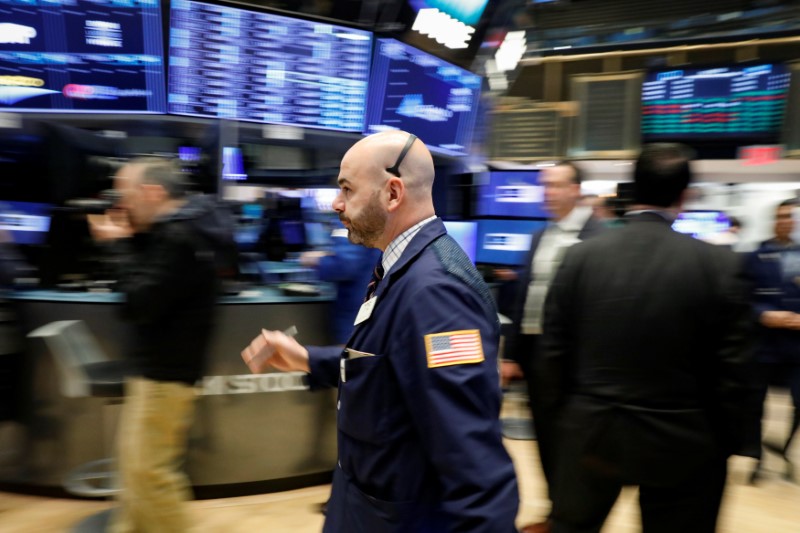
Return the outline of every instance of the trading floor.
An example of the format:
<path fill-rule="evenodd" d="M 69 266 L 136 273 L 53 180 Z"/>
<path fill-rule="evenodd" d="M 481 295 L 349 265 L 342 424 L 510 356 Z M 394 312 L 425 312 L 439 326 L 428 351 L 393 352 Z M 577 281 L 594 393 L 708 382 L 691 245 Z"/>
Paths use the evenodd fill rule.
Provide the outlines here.
<path fill-rule="evenodd" d="M 244 533 L 268 531 L 272 533 L 305 533 L 320 532 L 323 520 L 318 507 L 327 499 L 329 486 L 325 485 L 286 492 L 191 502 L 195 526 L 192 533 Z M 728 487 L 721 513 L 719 533 L 800 533 L 800 484 L 784 480 L 781 476 L 783 465 L 777 458 L 768 454 L 765 461 L 766 473 L 764 480 L 755 486 L 747 485 L 748 474 L 753 464 L 752 460 L 736 457 L 731 459 Z M 46 498 L 0 492 L 0 533 L 58 533 L 68 531 L 71 526 L 86 516 L 110 507 L 110 502 Z M 544 495 L 544 485 L 533 441 L 506 440 L 507 445 L 514 460 L 520 480 L 522 501 L 517 521 L 519 525 L 539 520 L 546 515 L 548 504 Z M 639 531 L 635 489 L 627 489 L 617 504 L 602 533 L 635 533 Z M 765 437 L 781 439 L 787 431 L 791 408 L 788 395 L 777 392 L 770 394 L 765 415 Z M 506 401 L 504 416 L 523 416 L 525 411 L 520 401 Z M 792 455 L 795 464 L 800 465 L 800 446 L 795 446 Z"/>

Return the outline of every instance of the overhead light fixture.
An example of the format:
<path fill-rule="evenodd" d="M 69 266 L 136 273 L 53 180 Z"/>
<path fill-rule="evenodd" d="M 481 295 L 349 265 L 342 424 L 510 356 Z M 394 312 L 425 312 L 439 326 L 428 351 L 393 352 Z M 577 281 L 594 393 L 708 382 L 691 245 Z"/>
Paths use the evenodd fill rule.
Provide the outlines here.
<path fill-rule="evenodd" d="M 474 27 L 465 24 L 434 8 L 430 8 L 419 10 L 412 29 L 435 40 L 439 43 L 449 48 L 454 49 L 466 48 L 471 40 L 475 31 Z"/>

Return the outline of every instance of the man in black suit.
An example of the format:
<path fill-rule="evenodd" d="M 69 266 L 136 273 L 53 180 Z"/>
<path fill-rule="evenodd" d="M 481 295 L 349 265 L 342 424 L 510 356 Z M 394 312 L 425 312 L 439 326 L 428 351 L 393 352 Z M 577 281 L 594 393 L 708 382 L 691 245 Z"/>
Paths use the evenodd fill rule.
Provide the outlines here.
<path fill-rule="evenodd" d="M 549 485 L 553 475 L 553 465 L 552 431 L 539 415 L 539 402 L 538 388 L 533 385 L 535 380 L 534 363 L 540 338 L 542 316 L 545 299 L 550 283 L 567 248 L 600 232 L 605 228 L 604 224 L 593 217 L 591 207 L 579 205 L 581 194 L 580 184 L 582 176 L 579 168 L 568 162 L 545 168 L 541 173 L 540 182 L 544 189 L 545 207 L 553 218 L 546 228 L 535 233 L 522 270 L 516 277 L 514 302 L 511 311 L 513 330 L 506 340 L 505 354 L 508 359 L 502 363 L 504 379 L 522 375 L 526 379 L 540 457 L 545 478 Z M 523 533 L 547 532 L 547 523 L 526 526 L 522 529 Z"/>
<path fill-rule="evenodd" d="M 544 416 L 555 425 L 557 458 L 552 494 L 552 533 L 599 532 L 623 485 L 638 485 L 644 533 L 713 533 L 725 484 L 727 457 L 738 450 L 744 432 L 743 408 L 750 364 L 749 336 L 750 311 L 737 257 L 730 251 L 672 231 L 671 227 L 691 178 L 689 149 L 675 144 L 646 145 L 638 159 L 634 175 L 634 203 L 626 225 L 569 249 L 550 289 L 546 304 L 539 373 Z"/>

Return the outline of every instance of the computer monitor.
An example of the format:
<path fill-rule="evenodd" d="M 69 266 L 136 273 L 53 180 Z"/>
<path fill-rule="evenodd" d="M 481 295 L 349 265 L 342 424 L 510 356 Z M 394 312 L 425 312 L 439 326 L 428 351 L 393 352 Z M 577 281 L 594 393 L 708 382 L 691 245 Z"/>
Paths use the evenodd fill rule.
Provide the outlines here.
<path fill-rule="evenodd" d="M 448 233 L 459 245 L 464 251 L 474 264 L 476 260 L 477 240 L 477 229 L 478 223 L 475 221 L 445 221 L 444 224 Z"/>
<path fill-rule="evenodd" d="M 530 249 L 533 232 L 546 227 L 547 221 L 483 219 L 478 221 L 478 236 L 476 262 L 480 263 L 515 266 L 523 264 Z"/>
<path fill-rule="evenodd" d="M 227 146 L 223 147 L 222 158 L 222 179 L 230 181 L 245 181 L 249 178 L 244 166 L 244 161 L 242 151 L 239 147 L 233 147 Z"/>
<path fill-rule="evenodd" d="M 0 201 L 0 231 L 6 231 L 15 244 L 30 245 L 38 245 L 45 243 L 50 224 L 50 212 L 51 208 L 49 204 L 25 202 Z"/>
<path fill-rule="evenodd" d="M 0 14 L 0 111 L 79 113 L 164 113 L 166 108 L 160 0 L 121 1 L 71 0 L 67 2 L 53 1 L 3 0 Z"/>
<path fill-rule="evenodd" d="M 368 31 L 271 13 L 254 6 L 236 7 L 185 0 L 171 0 L 168 95 L 168 113 L 358 132 L 362 131 L 372 48 L 372 34 Z"/>
<path fill-rule="evenodd" d="M 675 231 L 686 234 L 691 235 L 696 238 L 705 240 L 712 239 L 716 236 L 729 230 L 731 225 L 730 220 L 726 214 L 720 211 L 710 211 L 689 211 L 681 212 L 671 226 Z"/>
<path fill-rule="evenodd" d="M 504 170 L 488 172 L 488 182 L 478 187 L 477 216 L 498 217 L 503 216 L 525 218 L 546 218 L 550 216 L 544 206 L 544 189 L 539 182 L 540 171 L 536 170 L 519 171 L 515 170 Z"/>
<path fill-rule="evenodd" d="M 776 141 L 780 133 L 791 75 L 785 66 L 778 64 L 759 64 L 755 65 L 736 65 L 713 68 L 677 68 L 653 70 L 647 73 L 642 88 L 642 133 L 646 142 L 669 140 L 682 141 L 716 141 L 722 139 L 730 140 Z"/>
<path fill-rule="evenodd" d="M 479 104 L 482 78 L 428 53 L 392 39 L 378 39 L 375 50 L 372 74 L 370 79 L 367 118 L 365 133 L 370 134 L 393 129 L 400 129 L 417 135 L 432 151 L 448 155 L 466 155 L 469 151 Z"/>
<path fill-rule="evenodd" d="M 280 232 L 284 243 L 289 251 L 296 251 L 305 247 L 306 243 L 305 227 L 302 221 L 298 220 L 291 220 L 283 219 L 279 221 Z"/>

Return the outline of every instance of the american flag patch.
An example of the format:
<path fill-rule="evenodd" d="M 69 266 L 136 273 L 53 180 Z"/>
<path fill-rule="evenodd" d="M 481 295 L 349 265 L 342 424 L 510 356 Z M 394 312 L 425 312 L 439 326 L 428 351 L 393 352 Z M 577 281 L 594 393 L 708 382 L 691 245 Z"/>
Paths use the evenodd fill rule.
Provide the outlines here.
<path fill-rule="evenodd" d="M 462 330 L 457 331 L 429 334 L 425 336 L 425 342 L 427 358 L 429 368 L 468 363 L 476 363 L 484 361 L 481 339 L 479 330 Z"/>

